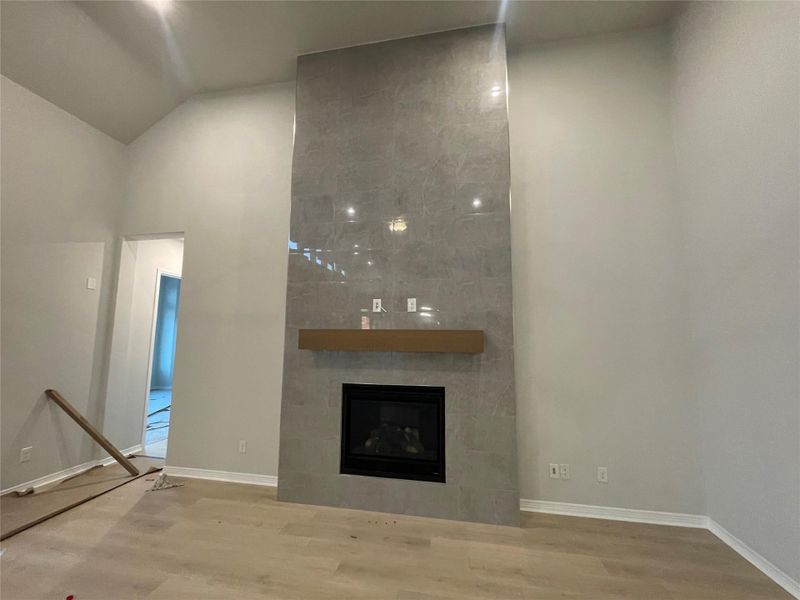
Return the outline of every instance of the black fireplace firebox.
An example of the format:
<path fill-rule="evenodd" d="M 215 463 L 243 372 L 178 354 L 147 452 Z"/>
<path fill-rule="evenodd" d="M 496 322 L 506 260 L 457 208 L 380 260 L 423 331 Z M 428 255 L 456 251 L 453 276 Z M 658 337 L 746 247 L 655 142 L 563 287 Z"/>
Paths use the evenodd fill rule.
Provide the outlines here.
<path fill-rule="evenodd" d="M 444 387 L 363 384 L 344 383 L 342 387 L 342 434 L 340 471 L 344 474 L 351 474 L 426 481 L 445 482 L 445 413 L 444 409 L 445 391 Z"/>

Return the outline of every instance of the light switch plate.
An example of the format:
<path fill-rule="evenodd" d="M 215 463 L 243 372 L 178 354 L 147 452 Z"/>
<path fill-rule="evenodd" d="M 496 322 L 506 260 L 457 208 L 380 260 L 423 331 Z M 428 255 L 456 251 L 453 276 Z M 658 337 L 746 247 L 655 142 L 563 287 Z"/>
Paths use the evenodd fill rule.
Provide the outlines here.
<path fill-rule="evenodd" d="M 90 277 L 86 279 L 86 288 L 90 290 L 96 290 L 97 288 L 97 282 L 96 278 Z"/>
<path fill-rule="evenodd" d="M 29 446 L 30 447 L 25 447 L 20 450 L 19 461 L 21 463 L 30 461 L 33 447 Z"/>
<path fill-rule="evenodd" d="M 408 298 L 407 301 L 407 312 L 416 312 L 417 308 L 416 307 L 416 298 Z"/>
<path fill-rule="evenodd" d="M 380 298 L 377 298 L 372 300 L 372 312 L 375 313 L 380 313 L 382 309 L 382 302 Z"/>

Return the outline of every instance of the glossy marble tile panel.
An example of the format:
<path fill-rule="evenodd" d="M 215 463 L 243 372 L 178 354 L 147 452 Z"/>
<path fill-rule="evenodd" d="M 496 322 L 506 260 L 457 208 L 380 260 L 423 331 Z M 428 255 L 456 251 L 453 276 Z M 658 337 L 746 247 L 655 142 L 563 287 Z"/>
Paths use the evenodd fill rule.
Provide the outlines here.
<path fill-rule="evenodd" d="M 492 25 L 303 56 L 298 59 L 296 132 L 293 168 L 280 462 L 279 497 L 284 500 L 507 524 L 516 523 L 518 508 L 513 362 L 508 133 L 506 106 L 504 33 Z M 346 382 L 439 385 L 446 388 L 447 484 L 340 475 L 338 471 L 341 413 L 341 385 Z M 307 352 L 296 349 L 299 328 L 361 328 L 364 317 L 376 329 L 484 329 L 487 349 L 482 355 Z M 385 312 L 371 313 L 372 298 L 381 298 Z M 408 297 L 417 298 L 417 313 L 405 312 Z"/>

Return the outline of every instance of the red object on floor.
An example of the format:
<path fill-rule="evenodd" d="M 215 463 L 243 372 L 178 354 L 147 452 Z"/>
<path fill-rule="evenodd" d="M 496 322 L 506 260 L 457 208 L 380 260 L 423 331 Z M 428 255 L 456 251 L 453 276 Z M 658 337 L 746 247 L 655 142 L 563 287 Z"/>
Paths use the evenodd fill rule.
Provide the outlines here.
<path fill-rule="evenodd" d="M 74 600 L 74 595 L 68 595 L 65 600 Z"/>

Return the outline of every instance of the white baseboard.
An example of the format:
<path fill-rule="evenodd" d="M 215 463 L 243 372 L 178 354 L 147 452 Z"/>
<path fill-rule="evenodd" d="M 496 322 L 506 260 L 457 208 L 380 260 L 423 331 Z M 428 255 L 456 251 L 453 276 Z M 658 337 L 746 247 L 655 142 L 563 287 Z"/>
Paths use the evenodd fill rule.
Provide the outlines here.
<path fill-rule="evenodd" d="M 235 483 L 239 483 L 272 487 L 276 487 L 278 480 L 276 476 L 256 474 L 200 469 L 174 466 L 165 466 L 164 471 L 167 475 L 171 475 L 179 477 L 210 480 Z"/>
<path fill-rule="evenodd" d="M 37 478 L 33 480 L 4 489 L 0 491 L 0 495 L 23 490 L 33 487 L 34 488 L 54 483 L 83 472 L 97 465 L 97 460 L 92 460 L 66 469 Z"/>
<path fill-rule="evenodd" d="M 703 515 L 676 513 L 587 505 L 535 500 L 521 499 L 519 508 L 523 511 L 640 523 L 708 529 L 721 540 L 793 596 L 800 599 L 800 584 L 784 572 L 711 519 Z"/>
<path fill-rule="evenodd" d="M 115 462 L 114 458 L 110 456 L 104 459 L 93 460 L 53 473 L 38 478 L 33 480 L 4 489 L 0 493 L 1 495 L 30 488 L 35 488 L 59 482 L 70 477 L 77 475 L 99 465 L 107 465 Z M 123 455 L 135 454 L 142 451 L 142 445 L 140 444 L 121 451 Z"/>
<path fill-rule="evenodd" d="M 709 517 L 708 524 L 708 528 L 713 534 L 756 567 L 776 583 L 796 598 L 800 599 L 800 582 L 795 580 L 746 544 Z"/>
<path fill-rule="evenodd" d="M 708 518 L 702 515 L 631 509 L 535 500 L 520 499 L 520 507 L 523 511 L 611 520 L 695 528 L 708 528 Z"/>

